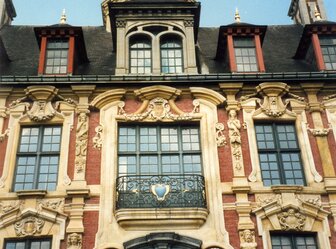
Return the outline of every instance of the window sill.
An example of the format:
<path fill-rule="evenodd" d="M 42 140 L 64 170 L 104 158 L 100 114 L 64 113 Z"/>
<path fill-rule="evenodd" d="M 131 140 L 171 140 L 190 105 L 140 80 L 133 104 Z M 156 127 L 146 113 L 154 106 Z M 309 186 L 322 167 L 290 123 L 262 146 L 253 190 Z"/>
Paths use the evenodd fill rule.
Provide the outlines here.
<path fill-rule="evenodd" d="M 299 193 L 303 191 L 304 187 L 305 186 L 299 185 L 275 185 L 271 186 L 271 188 L 274 193 L 280 193 L 284 192 L 289 193 Z"/>
<path fill-rule="evenodd" d="M 47 192 L 46 190 L 19 190 L 21 191 L 16 191 L 16 193 L 19 198 L 34 197 L 44 198 L 46 196 Z"/>
<path fill-rule="evenodd" d="M 155 227 L 173 228 L 186 229 L 196 229 L 202 226 L 205 222 L 207 218 L 208 214 L 208 210 L 204 208 L 163 208 L 157 209 L 148 208 L 144 209 L 120 209 L 116 211 L 115 216 L 120 226 L 126 230 L 130 230 L 149 229 Z"/>

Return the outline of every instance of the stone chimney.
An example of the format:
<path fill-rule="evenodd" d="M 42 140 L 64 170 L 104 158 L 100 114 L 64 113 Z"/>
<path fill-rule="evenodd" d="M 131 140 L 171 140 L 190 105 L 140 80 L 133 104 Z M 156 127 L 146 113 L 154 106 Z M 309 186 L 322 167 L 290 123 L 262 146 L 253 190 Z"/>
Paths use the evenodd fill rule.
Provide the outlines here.
<path fill-rule="evenodd" d="M 15 16 L 16 18 L 16 13 L 12 0 L 0 0 L 0 28 L 4 25 L 9 24 L 7 25 L 11 24 L 11 23 Z"/>
<path fill-rule="evenodd" d="M 291 0 L 291 3 L 289 8 L 288 15 L 289 16 L 293 19 L 294 23 L 303 25 L 310 24 L 316 21 L 321 20 L 327 20 L 327 18 L 323 0 Z M 320 13 L 317 16 L 316 13 Z"/>

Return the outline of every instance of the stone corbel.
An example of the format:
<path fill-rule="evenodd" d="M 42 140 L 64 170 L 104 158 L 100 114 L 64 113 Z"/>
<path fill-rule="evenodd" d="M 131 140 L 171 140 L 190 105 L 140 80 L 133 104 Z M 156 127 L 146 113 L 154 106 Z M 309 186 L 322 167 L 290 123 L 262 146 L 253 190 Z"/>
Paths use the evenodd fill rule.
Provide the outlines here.
<path fill-rule="evenodd" d="M 81 249 L 82 247 L 82 234 L 78 233 L 72 233 L 67 235 L 67 249 Z"/>
<path fill-rule="evenodd" d="M 257 244 L 255 240 L 255 234 L 254 230 L 249 229 L 245 229 L 241 231 L 239 231 L 240 243 L 240 248 L 243 249 L 255 249 L 257 248 Z"/>
<path fill-rule="evenodd" d="M 323 137 L 328 136 L 329 133 L 332 129 L 331 125 L 329 124 L 330 127 L 329 128 L 325 128 L 313 129 L 309 127 L 309 124 L 307 124 L 307 129 L 313 136 L 318 137 Z"/>

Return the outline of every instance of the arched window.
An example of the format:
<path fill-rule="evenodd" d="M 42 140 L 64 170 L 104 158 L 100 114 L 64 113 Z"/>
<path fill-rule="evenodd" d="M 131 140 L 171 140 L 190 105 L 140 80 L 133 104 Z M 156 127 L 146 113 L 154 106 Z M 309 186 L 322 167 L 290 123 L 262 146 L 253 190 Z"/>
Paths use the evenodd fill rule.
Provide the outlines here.
<path fill-rule="evenodd" d="M 161 41 L 160 45 L 161 53 L 161 73 L 182 73 L 183 71 L 183 59 L 182 42 L 180 38 L 176 36 L 165 36 Z"/>
<path fill-rule="evenodd" d="M 130 49 L 130 73 L 135 74 L 146 74 L 151 73 L 152 69 L 152 47 L 150 38 L 146 36 L 135 36 L 130 39 L 129 51 Z"/>

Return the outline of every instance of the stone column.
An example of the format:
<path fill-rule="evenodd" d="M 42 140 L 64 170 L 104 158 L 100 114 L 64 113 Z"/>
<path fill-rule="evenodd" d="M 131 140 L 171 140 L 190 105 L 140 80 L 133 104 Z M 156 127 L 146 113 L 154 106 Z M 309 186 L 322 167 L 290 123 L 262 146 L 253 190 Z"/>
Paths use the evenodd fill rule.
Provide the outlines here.
<path fill-rule="evenodd" d="M 185 28 L 186 32 L 186 52 L 187 58 L 185 58 L 185 64 L 186 62 L 185 68 L 187 68 L 186 74 L 187 73 L 192 74 L 196 74 L 197 72 L 196 60 L 195 49 L 194 29 L 194 21 L 192 20 L 185 20 L 184 23 Z"/>

